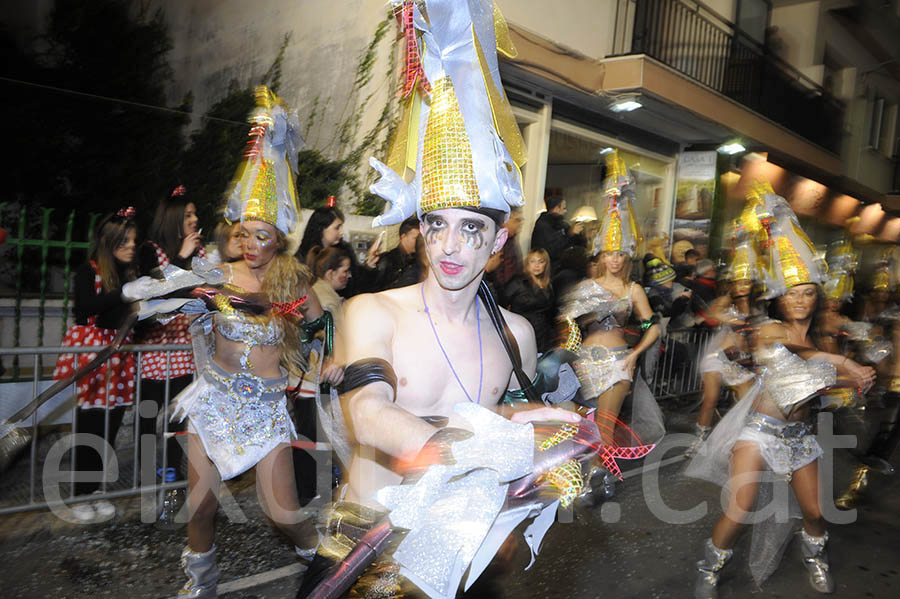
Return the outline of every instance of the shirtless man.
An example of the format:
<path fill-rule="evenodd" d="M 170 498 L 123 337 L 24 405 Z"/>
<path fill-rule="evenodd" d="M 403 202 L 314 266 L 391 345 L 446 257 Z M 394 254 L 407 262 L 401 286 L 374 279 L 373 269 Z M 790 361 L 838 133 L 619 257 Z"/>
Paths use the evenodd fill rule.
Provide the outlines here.
<path fill-rule="evenodd" d="M 496 408 L 508 389 L 518 388 L 511 362 L 483 305 L 476 295 L 488 258 L 504 246 L 508 234 L 498 221 L 506 214 L 500 211 L 450 208 L 426 213 L 420 225 L 430 269 L 428 276 L 422 284 L 354 297 L 345 307 L 344 364 L 378 357 L 391 365 L 397 380 L 396 394 L 390 384 L 379 380 L 345 394 L 343 403 L 348 425 L 358 444 L 349 468 L 348 484 L 332 512 L 327 536 L 305 578 L 298 597 L 305 597 L 331 566 L 340 561 L 353 546 L 341 535 L 354 536 L 333 526 L 336 520 L 365 530 L 385 512 L 373 497 L 380 488 L 401 483 L 404 474 L 396 464 L 413 459 L 440 429 L 423 419 L 432 416 L 449 418 L 449 427 L 468 428 L 464 419 L 454 418 L 453 405 L 470 401 Z M 518 345 L 525 375 L 534 377 L 537 355 L 533 330 L 525 318 L 504 310 L 503 314 Z M 560 409 L 527 407 L 511 416 L 517 422 L 554 420 L 575 423 L 581 419 L 577 414 Z M 359 585 L 383 584 L 384 568 L 374 567 L 361 580 Z M 413 592 L 406 583 L 398 583 L 397 597 Z"/>
<path fill-rule="evenodd" d="M 492 0 L 426 0 L 423 14 L 419 3 L 397 3 L 404 21 L 415 25 L 403 33 L 416 38 L 423 70 L 410 100 L 418 109 L 407 113 L 409 130 L 419 132 L 401 137 L 407 148 L 394 148 L 388 156 L 416 156 L 415 164 L 399 163 L 390 167 L 373 158 L 370 162 L 381 176 L 370 190 L 392 204 L 372 225 L 397 224 L 417 213 L 429 268 L 424 283 L 353 298 L 345 307 L 343 354 L 337 360 L 346 365 L 380 359 L 384 377 L 347 392 L 341 397 L 346 423 L 357 444 L 348 469 L 348 482 L 330 513 L 327 533 L 297 595 L 305 598 L 332 566 L 341 562 L 365 532 L 383 518 L 386 510 L 373 497 L 380 489 L 400 483 L 409 472 L 409 459 L 422 467 L 442 460 L 457 429 L 470 427 L 467 419 L 455 417 L 454 406 L 471 402 L 489 408 L 497 407 L 508 388 L 519 388 L 512 363 L 483 303 L 476 295 L 490 255 L 501 250 L 509 234 L 503 226 L 511 207 L 523 204 L 519 166 L 524 162 L 524 144 L 509 105 L 502 96 L 496 47 L 504 42 L 495 38 L 495 30 L 506 28 Z M 353 590 L 360 596 L 397 597 L 413 593 L 392 561 L 382 557 L 366 571 Z M 536 369 L 536 345 L 532 327 L 523 317 L 504 311 L 503 315 L 516 342 L 525 376 L 533 379 Z M 539 420 L 580 421 L 576 414 L 547 407 L 518 412 L 513 418 L 519 422 Z M 438 428 L 431 417 L 449 419 L 446 429 Z M 418 45 L 418 35 L 429 40 Z M 414 170 L 412 181 L 403 176 Z"/>
<path fill-rule="evenodd" d="M 371 496 L 384 486 L 398 484 L 403 476 L 390 468 L 390 457 L 412 459 L 438 429 L 421 418 L 427 416 L 451 417 L 450 426 L 465 426 L 452 420 L 454 404 L 471 400 L 485 406 L 497 406 L 507 389 L 518 388 L 510 360 L 484 308 L 476 308 L 476 294 L 489 256 L 503 248 L 508 231 L 484 211 L 445 209 L 426 214 L 420 226 L 430 267 L 428 276 L 422 284 L 355 297 L 346 307 L 346 364 L 375 356 L 391 364 L 398 380 L 396 395 L 389 384 L 378 381 L 349 394 L 346 405 L 349 423 L 361 448 L 350 463 L 348 500 L 375 507 Z M 535 336 L 526 318 L 503 310 L 504 316 L 518 344 L 525 374 L 533 378 L 536 366 Z M 513 420 L 520 422 L 551 419 L 578 422 L 575 413 L 544 408 L 515 413 Z M 480 331 L 482 351 L 478 352 Z"/>

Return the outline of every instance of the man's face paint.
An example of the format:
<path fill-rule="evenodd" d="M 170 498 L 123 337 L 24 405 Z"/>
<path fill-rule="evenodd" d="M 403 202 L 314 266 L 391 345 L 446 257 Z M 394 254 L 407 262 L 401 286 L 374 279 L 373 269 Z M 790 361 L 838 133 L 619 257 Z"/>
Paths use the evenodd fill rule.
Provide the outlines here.
<path fill-rule="evenodd" d="M 503 229 L 498 230 L 494 222 L 489 217 L 471 211 L 459 209 L 443 209 L 426 214 L 420 225 L 430 266 L 441 287 L 449 289 L 460 289 L 475 280 L 482 272 L 491 254 L 501 248 L 507 237 L 507 231 Z"/>

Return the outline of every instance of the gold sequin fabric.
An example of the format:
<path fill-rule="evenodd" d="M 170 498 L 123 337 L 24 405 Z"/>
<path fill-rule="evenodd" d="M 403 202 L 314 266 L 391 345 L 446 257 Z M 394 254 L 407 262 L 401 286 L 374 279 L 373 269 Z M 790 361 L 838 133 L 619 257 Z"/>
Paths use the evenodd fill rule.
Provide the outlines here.
<path fill-rule="evenodd" d="M 339 564 L 346 557 L 364 535 L 383 517 L 381 513 L 351 502 L 337 502 L 329 511 L 325 533 L 317 553 Z M 424 594 L 398 572 L 400 568 L 389 556 L 394 547 L 390 547 L 370 565 L 346 594 L 348 599 L 378 599 L 425 598 Z"/>
<path fill-rule="evenodd" d="M 571 460 L 548 472 L 546 476 L 546 483 L 558 492 L 561 506 L 568 507 L 577 497 L 584 487 L 584 481 L 581 464 L 576 460 Z"/>
<path fill-rule="evenodd" d="M 784 276 L 785 282 L 788 288 L 794 286 L 814 282 L 811 277 L 808 267 L 788 238 L 783 236 L 775 237 L 778 253 L 779 265 Z"/>
<path fill-rule="evenodd" d="M 422 184 L 421 207 L 422 212 L 467 206 L 480 207 L 479 192 L 473 168 L 471 147 L 457 99 L 450 78 L 446 76 L 435 81 L 431 107 L 425 134 L 422 164 Z"/>
<path fill-rule="evenodd" d="M 278 203 L 275 171 L 270 160 L 262 159 L 259 164 L 257 174 L 254 180 L 250 195 L 244 206 L 242 221 L 261 221 L 276 227 L 278 212 Z"/>

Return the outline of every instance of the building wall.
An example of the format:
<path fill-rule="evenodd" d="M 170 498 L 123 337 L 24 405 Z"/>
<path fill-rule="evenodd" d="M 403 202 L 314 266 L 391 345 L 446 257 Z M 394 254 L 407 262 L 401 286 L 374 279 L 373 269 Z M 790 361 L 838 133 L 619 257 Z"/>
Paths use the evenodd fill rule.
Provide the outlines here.
<path fill-rule="evenodd" d="M 779 56 L 803 74 L 821 86 L 823 76 L 822 59 L 822 38 L 820 34 L 820 20 L 821 4 L 818 0 L 772 8 L 769 26 L 778 28 L 776 36 L 780 43 Z"/>
<path fill-rule="evenodd" d="M 602 58 L 612 53 L 617 5 L 626 3 L 619 0 L 568 0 L 558 5 L 558 9 L 550 9 L 546 0 L 497 0 L 502 13 L 509 22 L 537 33 L 548 39 L 593 58 Z"/>

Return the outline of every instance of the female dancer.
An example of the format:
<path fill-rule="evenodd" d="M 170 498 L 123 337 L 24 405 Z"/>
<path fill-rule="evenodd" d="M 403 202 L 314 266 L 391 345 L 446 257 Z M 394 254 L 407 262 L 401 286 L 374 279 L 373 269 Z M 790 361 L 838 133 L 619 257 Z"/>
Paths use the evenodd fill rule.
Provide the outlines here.
<path fill-rule="evenodd" d="M 759 280 L 757 255 L 752 243 L 739 230 L 735 232 L 742 237 L 736 244 L 729 271 L 730 286 L 728 295 L 716 300 L 711 307 L 710 315 L 721 323 L 707 344 L 699 368 L 702 378 L 702 400 L 696 425 L 697 440 L 688 452 L 690 454 L 709 436 L 715 411 L 723 383 L 734 390 L 738 401 L 751 389 L 755 374 L 747 367 L 749 359 L 748 324 L 753 306 L 752 296 L 754 280 Z"/>
<path fill-rule="evenodd" d="M 818 457 L 823 453 L 812 432 L 810 399 L 835 383 L 835 370 L 852 384 L 866 390 L 874 380 L 874 371 L 840 355 L 821 352 L 814 345 L 812 328 L 820 301 L 820 286 L 826 276 L 786 201 L 772 193 L 765 196 L 766 213 L 774 216 L 769 235 L 770 278 L 767 282 L 767 298 L 776 297 L 770 311 L 776 319 L 760 326 L 755 356 L 762 371 L 761 382 L 719 423 L 688 468 L 687 475 L 728 484 L 730 494 L 727 509 L 704 546 L 704 558 L 699 561 L 695 597 L 716 597 L 719 573 L 730 558 L 734 544 L 757 499 L 762 471 L 771 470 L 776 479 L 790 483 L 802 515 L 801 548 L 813 588 L 822 593 L 834 592 L 825 549 L 827 537 L 818 498 Z M 754 533 L 750 559 L 752 574 L 759 585 L 778 566 L 790 526 L 773 527 L 768 524 Z M 765 500 L 758 501 L 761 509 L 770 508 Z"/>
<path fill-rule="evenodd" d="M 253 316 L 239 312 L 228 293 L 206 295 L 217 310 L 196 320 L 192 326 L 198 359 L 213 354 L 199 366 L 199 378 L 178 397 L 176 416 L 188 419 L 189 501 L 188 545 L 182 555 L 182 565 L 189 580 L 180 593 L 180 597 L 215 598 L 218 573 L 215 563 L 214 529 L 218 490 L 221 482 L 255 467 L 259 500 L 268 518 L 292 540 L 301 555 L 312 555 L 318 538 L 314 528 L 300 513 L 289 443 L 294 433 L 286 403 L 287 373 L 301 367 L 299 314 L 307 321 L 323 315 L 311 287 L 313 278 L 308 268 L 298 263 L 288 248 L 288 236 L 298 228 L 289 146 L 297 147 L 296 118 L 287 114 L 281 102 L 265 88 L 257 88 L 258 109 L 254 116 L 248 160 L 229 200 L 225 218 L 242 222 L 243 259 L 223 267 L 229 293 L 260 294 L 272 307 L 260 315 Z M 289 143 L 278 147 L 272 144 L 273 130 L 286 130 Z M 203 343 L 211 332 L 215 343 Z M 339 383 L 340 377 L 327 382 Z"/>
<path fill-rule="evenodd" d="M 171 264 L 186 270 L 190 270 L 192 258 L 205 256 L 198 224 L 196 206 L 188 197 L 185 187 L 180 185 L 166 198 L 159 203 L 150 229 L 148 239 L 141 247 L 138 254 L 139 275 L 148 275 Z M 141 402 L 153 402 L 155 409 L 140 408 L 140 436 L 156 434 L 157 420 L 156 414 L 193 381 L 194 369 L 193 352 L 185 350 L 168 352 L 146 352 L 141 357 Z M 140 342 L 144 344 L 190 344 L 189 321 L 187 315 L 178 315 L 163 324 L 157 324 L 139 334 Z M 166 463 L 162 466 L 166 482 L 184 479 L 183 450 L 175 436 L 166 441 Z M 182 499 L 178 491 L 172 490 L 168 501 L 161 503 L 172 505 L 177 511 Z M 177 424 L 170 424 L 169 433 L 182 430 Z"/>
<path fill-rule="evenodd" d="M 629 208 L 629 196 L 633 194 L 621 160 L 615 155 L 609 162 L 610 176 L 607 182 L 607 211 L 601 228 L 602 252 L 598 265 L 598 277 L 581 282 L 565 296 L 561 317 L 573 320 L 583 329 L 583 341 L 574 367 L 580 383 L 583 398 L 590 402 L 596 401 L 595 419 L 605 443 L 614 443 L 615 425 L 623 402 L 630 389 L 639 356 L 656 342 L 659 336 L 659 329 L 643 288 L 629 279 L 634 255 L 637 248 L 638 236 Z M 642 441 L 648 443 L 656 441 L 663 434 L 662 417 L 646 385 L 642 383 L 642 389 L 634 397 L 634 415 L 630 424 Z M 634 349 L 629 349 L 622 330 L 633 310 L 641 320 L 642 337 Z M 591 488 L 608 498 L 614 494 L 613 477 L 602 467 L 592 477 Z"/>
<path fill-rule="evenodd" d="M 122 284 L 135 278 L 136 228 L 133 208 L 129 207 L 108 216 L 100 222 L 89 262 L 78 268 L 75 275 L 74 304 L 75 323 L 67 332 L 62 342 L 62 346 L 105 346 L 111 344 L 130 307 L 122 298 Z M 94 371 L 76 382 L 76 395 L 79 408 L 76 412 L 75 427 L 77 433 L 95 435 L 113 447 L 126 407 L 132 405 L 135 379 L 135 363 L 133 353 L 115 355 Z M 116 514 L 114 506 L 105 499 L 89 503 L 79 503 L 72 507 L 72 514 L 80 523 L 107 520 Z M 104 461 L 97 447 L 82 445 L 75 450 L 75 469 L 79 472 L 94 472 L 103 470 Z M 95 354 L 61 354 L 54 369 L 54 379 L 64 378 L 94 358 Z M 75 495 L 91 494 L 98 490 L 99 482 L 77 482 L 75 488 Z"/>
<path fill-rule="evenodd" d="M 544 353 L 551 349 L 554 341 L 554 328 L 553 323 L 555 300 L 553 287 L 550 281 L 551 277 L 549 256 L 545 250 L 539 248 L 530 250 L 526 257 L 524 273 L 512 279 L 502 293 L 508 300 L 510 310 L 526 317 L 534 329 L 538 352 Z"/>

